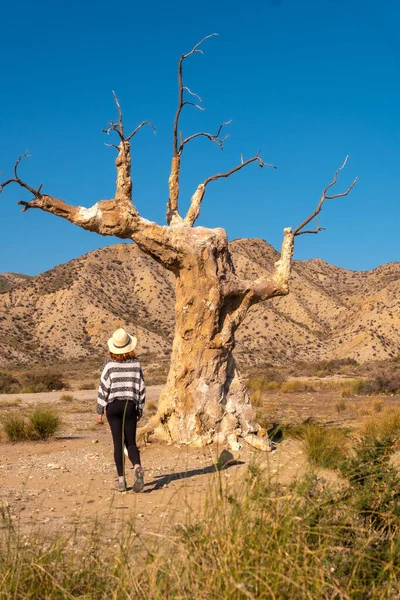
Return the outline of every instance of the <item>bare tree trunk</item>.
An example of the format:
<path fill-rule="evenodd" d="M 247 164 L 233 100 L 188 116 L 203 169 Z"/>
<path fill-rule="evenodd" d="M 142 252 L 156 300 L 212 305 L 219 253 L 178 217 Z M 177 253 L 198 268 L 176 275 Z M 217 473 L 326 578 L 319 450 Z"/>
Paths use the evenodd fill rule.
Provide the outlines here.
<path fill-rule="evenodd" d="M 169 440 L 178 442 L 202 445 L 216 439 L 222 443 L 229 437 L 245 434 L 256 429 L 253 412 L 247 392 L 236 366 L 232 351 L 235 342 L 216 348 L 215 338 L 221 327 L 224 300 L 218 275 L 217 262 L 210 251 L 209 260 L 204 261 L 204 256 L 192 261 L 194 267 L 180 271 L 176 281 L 176 322 L 170 369 L 166 385 L 161 394 L 158 413 L 159 423 L 157 433 Z"/>
<path fill-rule="evenodd" d="M 202 445 L 215 441 L 235 445 L 237 437 L 242 437 L 258 429 L 247 391 L 238 371 L 233 354 L 235 343 L 235 332 L 246 315 L 251 305 L 271 297 L 288 293 L 288 282 L 293 245 L 293 236 L 289 228 L 285 233 L 281 258 L 277 263 L 273 277 L 267 280 L 248 281 L 237 278 L 229 251 L 226 234 L 223 229 L 192 228 L 182 225 L 177 231 L 184 258 L 176 275 L 175 333 L 169 374 L 166 385 L 161 395 L 155 425 L 158 436 L 174 442 Z"/>

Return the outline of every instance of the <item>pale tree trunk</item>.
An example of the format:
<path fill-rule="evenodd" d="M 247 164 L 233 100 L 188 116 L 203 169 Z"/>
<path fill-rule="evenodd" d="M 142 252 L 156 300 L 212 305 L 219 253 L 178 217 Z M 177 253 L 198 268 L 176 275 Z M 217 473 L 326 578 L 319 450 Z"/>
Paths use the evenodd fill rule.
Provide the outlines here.
<path fill-rule="evenodd" d="M 224 299 L 218 274 L 217 262 L 213 252 L 207 249 L 207 257 L 191 255 L 191 268 L 183 268 L 176 279 L 175 333 L 173 343 L 170 369 L 166 385 L 161 394 L 158 413 L 160 423 L 157 432 L 168 440 L 184 443 L 203 444 L 218 439 L 221 443 L 234 434 L 243 434 L 257 429 L 248 393 L 237 369 L 232 351 L 234 347 L 234 334 L 225 346 L 218 346 L 214 340 L 220 330 L 224 305 Z"/>
<path fill-rule="evenodd" d="M 182 225 L 179 229 L 180 244 L 185 248 L 185 259 L 176 277 L 175 334 L 173 344 L 170 369 L 166 385 L 161 394 L 156 423 L 157 434 L 168 441 L 199 445 L 203 445 L 215 441 L 235 446 L 237 439 L 257 431 L 258 427 L 246 388 L 237 368 L 233 354 L 235 343 L 235 332 L 251 305 L 269 297 L 286 294 L 289 290 L 287 284 L 293 247 L 293 237 L 290 230 L 286 231 L 283 249 L 283 259 L 277 262 L 274 276 L 267 280 L 246 281 L 237 278 L 230 256 L 225 231 L 220 229 L 190 228 Z"/>
<path fill-rule="evenodd" d="M 257 428 L 248 395 L 238 372 L 232 352 L 235 346 L 235 333 L 252 305 L 267 299 L 288 294 L 291 262 L 295 236 L 307 233 L 317 233 L 323 229 L 319 224 L 312 230 L 304 229 L 320 212 L 325 200 L 348 195 L 356 180 L 341 194 L 327 195 L 328 190 L 336 184 L 338 175 L 345 165 L 348 158 L 336 172 L 332 182 L 325 188 L 315 211 L 295 229 L 285 228 L 281 256 L 271 277 L 252 281 L 241 279 L 236 275 L 229 252 L 225 230 L 195 227 L 207 186 L 218 179 L 229 177 L 253 163 L 263 167 L 274 167 L 262 161 L 259 153 L 228 171 L 211 176 L 198 185 L 191 199 L 189 208 L 184 218 L 179 211 L 179 192 L 181 156 L 187 144 L 199 137 L 206 138 L 222 149 L 226 137 L 221 137 L 222 129 L 230 122 L 221 124 L 216 133 L 199 132 L 184 138 L 179 130 L 179 120 L 185 104 L 199 108 L 200 97 L 183 84 L 182 67 L 184 60 L 198 52 L 201 44 L 211 36 L 207 36 L 187 54 L 181 56 L 178 66 L 179 101 L 173 127 L 173 150 L 166 218 L 167 226 L 160 226 L 141 217 L 132 200 L 131 157 L 131 140 L 144 125 L 154 126 L 148 121 L 144 121 L 127 137 L 124 132 L 123 117 L 118 100 L 114 94 L 119 116 L 118 122 L 110 122 L 106 132 L 118 137 L 118 145 L 110 143 L 118 152 L 116 161 L 117 179 L 114 199 L 100 201 L 90 208 L 69 205 L 62 200 L 41 192 L 43 183 L 35 189 L 19 178 L 18 168 L 23 155 L 16 161 L 13 177 L 0 184 L 0 194 L 8 184 L 17 184 L 34 196 L 28 201 L 20 201 L 24 212 L 30 209 L 39 209 L 66 219 L 80 227 L 97 233 L 135 241 L 141 249 L 174 274 L 176 278 L 176 322 L 170 372 L 160 399 L 158 412 L 149 427 L 165 439 L 178 443 L 204 444 L 213 441 L 227 442 L 234 446 L 238 437 L 251 435 Z M 247 209 L 240 203 L 238 213 Z"/>

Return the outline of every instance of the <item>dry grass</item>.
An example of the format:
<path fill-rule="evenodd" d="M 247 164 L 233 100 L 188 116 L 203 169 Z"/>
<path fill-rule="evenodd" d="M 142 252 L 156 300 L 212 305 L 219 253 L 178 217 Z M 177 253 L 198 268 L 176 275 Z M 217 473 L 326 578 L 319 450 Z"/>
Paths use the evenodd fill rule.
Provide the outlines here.
<path fill-rule="evenodd" d="M 355 395 L 351 387 L 352 386 L 347 386 L 343 388 L 341 392 L 341 397 L 344 398 L 351 398 Z"/>
<path fill-rule="evenodd" d="M 95 400 L 89 403 L 85 403 L 77 399 L 74 399 L 75 403 L 71 403 L 62 410 L 68 413 L 74 414 L 74 413 L 78 414 L 93 413 L 95 412 Z"/>
<path fill-rule="evenodd" d="M 345 490 L 332 493 L 311 475 L 285 492 L 268 484 L 268 478 L 254 465 L 243 475 L 242 484 L 226 489 L 221 484 L 222 474 L 209 489 L 206 506 L 202 513 L 189 513 L 185 521 L 165 534 L 155 531 L 140 532 L 136 529 L 134 518 L 125 522 L 121 531 L 111 536 L 105 532 L 99 522 L 77 523 L 70 535 L 52 533 L 46 536 L 36 528 L 25 538 L 14 524 L 8 506 L 0 507 L 0 597 L 4 600 L 31 598 L 54 600 L 75 598 L 99 600 L 133 598 L 140 600 L 156 599 L 203 600 L 290 600 L 392 600 L 398 596 L 400 576 L 400 518 L 392 492 L 400 484 L 380 452 L 366 453 L 362 446 L 357 453 L 356 471 L 354 462 L 348 461 L 349 481 Z M 384 470 L 390 489 L 389 495 L 380 487 L 377 466 Z M 364 473 L 368 475 L 368 497 L 359 482 Z M 370 509 L 371 505 L 378 508 L 373 514 Z"/>
<path fill-rule="evenodd" d="M 15 407 L 19 406 L 22 402 L 22 400 L 21 398 L 17 398 L 15 399 L 0 399 L 0 408 L 8 408 Z"/>
<path fill-rule="evenodd" d="M 304 380 L 292 380 L 284 383 L 280 386 L 280 391 L 284 393 L 289 393 L 310 392 L 315 391 L 314 385 Z"/>
<path fill-rule="evenodd" d="M 379 413 L 379 416 L 371 416 L 367 419 L 365 421 L 360 431 L 362 435 L 369 439 L 373 438 L 378 439 L 397 439 L 400 435 L 400 408 L 389 408 Z"/>
<path fill-rule="evenodd" d="M 93 382 L 95 381 L 91 382 L 86 382 L 80 385 L 80 389 L 83 390 L 93 390 L 97 389 L 97 382 Z"/>
<path fill-rule="evenodd" d="M 67 394 L 63 394 L 60 398 L 60 402 L 67 403 L 71 403 L 77 401 L 77 400 L 73 395 Z"/>
<path fill-rule="evenodd" d="M 347 404 L 343 399 L 337 401 L 335 406 L 338 413 L 344 412 L 347 408 Z"/>
<path fill-rule="evenodd" d="M 28 434 L 27 425 L 25 419 L 18 414 L 9 414 L 2 418 L 2 422 L 3 428 L 8 440 L 12 443 L 22 441 L 28 439 Z"/>
<path fill-rule="evenodd" d="M 158 403 L 152 400 L 146 402 L 146 407 L 147 413 L 151 416 L 155 414 L 156 414 L 158 407 Z"/>
<path fill-rule="evenodd" d="M 345 457 L 349 447 L 349 441 L 347 435 L 343 430 L 336 428 L 329 428 L 318 424 L 310 423 L 288 429 L 288 434 L 300 440 L 303 449 L 310 463 L 315 466 L 334 469 L 338 467 Z"/>
<path fill-rule="evenodd" d="M 258 408 L 263 406 L 263 401 L 262 394 L 260 390 L 258 390 L 251 393 L 250 396 L 251 403 L 254 408 Z"/>

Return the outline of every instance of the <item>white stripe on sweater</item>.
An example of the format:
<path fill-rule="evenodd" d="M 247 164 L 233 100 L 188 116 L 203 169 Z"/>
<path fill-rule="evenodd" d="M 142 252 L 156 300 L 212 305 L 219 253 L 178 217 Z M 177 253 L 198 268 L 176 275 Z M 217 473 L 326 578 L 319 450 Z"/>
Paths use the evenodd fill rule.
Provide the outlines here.
<path fill-rule="evenodd" d="M 145 386 L 142 370 L 139 360 L 135 359 L 131 359 L 123 363 L 109 359 L 105 363 L 100 379 L 100 383 L 98 393 L 98 413 L 111 402 L 117 399 L 128 399 L 134 401 L 141 412 L 146 399 Z"/>

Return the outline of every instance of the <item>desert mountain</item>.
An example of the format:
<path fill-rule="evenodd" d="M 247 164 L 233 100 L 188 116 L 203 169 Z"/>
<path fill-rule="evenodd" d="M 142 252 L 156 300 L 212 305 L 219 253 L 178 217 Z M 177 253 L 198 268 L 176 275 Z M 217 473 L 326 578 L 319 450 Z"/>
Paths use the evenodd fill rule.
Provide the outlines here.
<path fill-rule="evenodd" d="M 139 250 L 135 244 L 120 244 L 95 251 L 32 278 L 14 274 L 0 274 L 0 365 L 70 361 L 104 353 L 106 341 L 115 328 L 122 326 L 136 333 L 139 339 L 139 352 L 155 359 L 167 356 L 171 346 L 174 323 L 174 277 Z M 283 363 L 293 360 L 313 361 L 323 359 L 351 357 L 360 362 L 394 356 L 400 352 L 400 263 L 389 263 L 371 271 L 360 272 L 345 270 L 316 259 L 294 262 L 291 292 L 288 297 L 268 301 L 253 307 L 238 332 L 236 354 L 240 363 Z M 255 278 L 271 271 L 278 254 L 268 243 L 258 239 L 239 239 L 230 244 L 237 272 L 247 278 Z"/>

